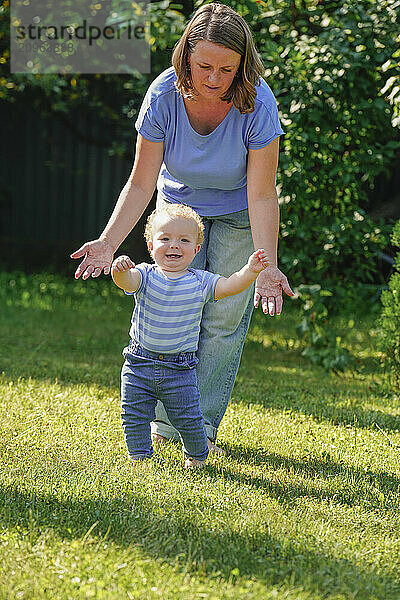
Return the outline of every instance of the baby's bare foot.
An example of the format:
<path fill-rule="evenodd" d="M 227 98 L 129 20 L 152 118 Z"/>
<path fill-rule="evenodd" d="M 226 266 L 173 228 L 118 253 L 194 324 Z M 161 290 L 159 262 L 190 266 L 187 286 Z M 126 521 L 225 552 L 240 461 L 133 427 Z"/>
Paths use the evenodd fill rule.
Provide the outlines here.
<path fill-rule="evenodd" d="M 204 466 L 205 465 L 205 461 L 199 460 L 189 457 L 185 459 L 184 468 L 200 468 Z"/>
<path fill-rule="evenodd" d="M 220 455 L 225 455 L 226 453 L 222 448 L 216 445 L 208 438 L 207 440 L 208 446 L 209 451 Z"/>
<path fill-rule="evenodd" d="M 147 469 L 147 468 L 151 461 L 151 457 L 145 457 L 147 458 L 136 459 L 132 459 L 132 465 L 134 470 L 140 472 Z"/>

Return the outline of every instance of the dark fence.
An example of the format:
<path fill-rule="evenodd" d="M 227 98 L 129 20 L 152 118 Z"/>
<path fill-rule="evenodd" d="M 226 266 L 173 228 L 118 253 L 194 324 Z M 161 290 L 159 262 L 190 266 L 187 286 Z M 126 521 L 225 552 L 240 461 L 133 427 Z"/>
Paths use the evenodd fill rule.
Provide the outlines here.
<path fill-rule="evenodd" d="M 2 138 L 5 149 L 0 166 L 0 245 L 3 269 L 22 268 L 27 270 L 50 266 L 68 270 L 76 266 L 68 257 L 70 252 L 86 241 L 97 237 L 105 226 L 120 192 L 129 176 L 133 160 L 135 137 L 132 130 L 132 161 L 116 156 L 110 156 L 107 144 L 102 141 L 101 122 L 93 117 L 75 116 L 73 130 L 60 118 L 53 116 L 42 118 L 33 110 L 0 102 L 0 121 L 2 125 Z M 124 244 L 134 255 L 136 260 L 147 256 L 142 236 L 143 220 Z"/>

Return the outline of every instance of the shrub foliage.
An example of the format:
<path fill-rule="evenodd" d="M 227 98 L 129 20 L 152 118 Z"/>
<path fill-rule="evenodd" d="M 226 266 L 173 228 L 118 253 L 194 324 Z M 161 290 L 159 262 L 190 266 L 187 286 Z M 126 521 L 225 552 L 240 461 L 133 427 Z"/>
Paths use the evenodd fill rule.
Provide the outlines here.
<path fill-rule="evenodd" d="M 282 204 L 282 239 L 281 262 L 295 283 L 318 284 L 322 281 L 324 289 L 336 291 L 330 309 L 339 304 L 352 292 L 353 298 L 360 296 L 360 287 L 373 282 L 382 283 L 376 254 L 387 244 L 386 230 L 371 221 L 366 212 L 377 174 L 390 171 L 400 147 L 400 138 L 394 125 L 398 125 L 399 89 L 394 82 L 398 73 L 400 52 L 395 3 L 387 0 L 378 3 L 366 0 L 360 2 L 307 0 L 302 2 L 273 0 L 256 4 L 237 2 L 234 6 L 249 20 L 267 70 L 266 79 L 277 97 L 285 135 L 282 144 L 279 185 Z"/>
<path fill-rule="evenodd" d="M 367 285 L 383 283 L 377 255 L 388 242 L 388 233 L 382 224 L 373 223 L 368 216 L 376 176 L 391 170 L 400 150 L 400 139 L 397 127 L 400 121 L 400 89 L 398 78 L 400 50 L 395 0 L 361 0 L 354 2 L 347 0 L 268 0 L 232 0 L 227 2 L 243 16 L 249 24 L 266 67 L 265 77 L 277 98 L 285 135 L 281 141 L 280 171 L 278 180 L 281 202 L 281 265 L 293 283 L 319 284 L 322 280 L 324 289 L 333 292 L 331 310 L 346 300 L 358 297 Z M 72 116 L 76 110 L 95 111 L 104 122 L 110 124 L 114 137 L 110 142 L 110 152 L 132 155 L 132 125 L 149 81 L 170 64 L 171 51 L 186 25 L 182 6 L 164 0 L 150 4 L 151 25 L 152 75 L 119 75 L 77 76 L 4 74 L 0 79 L 0 97 L 5 101 L 36 102 L 38 109 Z M 8 10 L 6 1 L 0 11 L 2 67 L 7 68 Z"/>
<path fill-rule="evenodd" d="M 380 319 L 380 349 L 384 352 L 383 363 L 384 367 L 393 375 L 394 386 L 400 391 L 400 250 L 396 257 L 394 271 L 390 279 L 388 289 L 382 291 L 381 300 L 383 307 Z M 400 248 L 400 220 L 395 224 L 391 238 L 393 245 Z"/>

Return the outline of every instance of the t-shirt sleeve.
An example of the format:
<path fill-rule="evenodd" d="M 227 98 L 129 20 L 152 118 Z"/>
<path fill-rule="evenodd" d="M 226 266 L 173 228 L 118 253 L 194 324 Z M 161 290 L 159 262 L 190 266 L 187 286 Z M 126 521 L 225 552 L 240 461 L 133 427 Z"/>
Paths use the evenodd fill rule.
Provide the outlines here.
<path fill-rule="evenodd" d="M 222 275 L 212 273 L 207 271 L 200 271 L 196 271 L 201 274 L 202 279 L 203 297 L 205 303 L 212 302 L 216 301 L 214 297 L 215 291 L 215 287 L 217 282 Z"/>
<path fill-rule="evenodd" d="M 147 281 L 147 277 L 148 265 L 145 263 L 140 263 L 139 265 L 135 265 L 135 269 L 139 271 L 141 278 L 140 283 L 138 289 L 134 292 L 128 292 L 124 290 L 125 294 L 130 296 L 133 295 L 141 294 L 145 286 L 145 282 Z"/>
<path fill-rule="evenodd" d="M 285 133 L 280 124 L 276 102 L 275 99 L 271 104 L 271 106 L 266 106 L 262 101 L 257 107 L 248 132 L 248 149 L 259 149 L 266 146 L 279 136 Z"/>
<path fill-rule="evenodd" d="M 151 92 L 151 88 L 149 88 L 142 103 L 135 125 L 136 130 L 146 139 L 153 142 L 162 142 L 165 137 L 165 128 L 163 124 L 163 116 L 160 104 L 158 100 Z"/>

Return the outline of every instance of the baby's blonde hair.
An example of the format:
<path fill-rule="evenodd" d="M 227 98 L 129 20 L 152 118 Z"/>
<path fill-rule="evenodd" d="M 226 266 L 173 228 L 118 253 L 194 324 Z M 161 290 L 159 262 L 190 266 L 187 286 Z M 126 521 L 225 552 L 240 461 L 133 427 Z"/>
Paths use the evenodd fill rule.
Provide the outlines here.
<path fill-rule="evenodd" d="M 149 216 L 145 228 L 144 236 L 146 240 L 147 244 L 152 241 L 153 235 L 153 224 L 156 217 L 164 215 L 168 215 L 170 218 L 179 217 L 193 220 L 197 227 L 197 243 L 201 245 L 204 240 L 204 226 L 200 215 L 190 207 L 184 204 L 172 203 L 165 203 L 161 208 L 154 210 Z"/>

